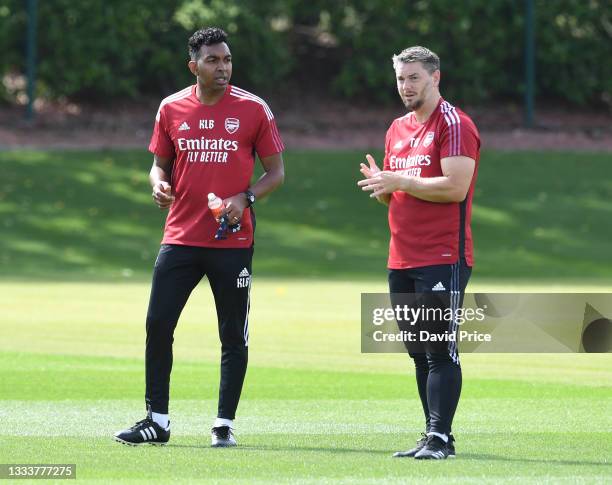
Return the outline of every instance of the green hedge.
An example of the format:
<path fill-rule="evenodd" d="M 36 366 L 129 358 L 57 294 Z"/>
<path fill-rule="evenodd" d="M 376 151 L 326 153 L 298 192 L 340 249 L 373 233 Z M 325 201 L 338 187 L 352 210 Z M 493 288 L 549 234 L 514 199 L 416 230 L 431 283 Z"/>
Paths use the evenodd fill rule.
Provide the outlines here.
<path fill-rule="evenodd" d="M 523 0 L 422 0 L 409 2 L 398 0 L 348 0 L 328 1 L 270 0 L 262 2 L 243 0 L 45 0 L 39 1 L 38 56 L 39 93 L 51 97 L 69 97 L 101 101 L 110 96 L 134 98 L 144 94 L 162 95 L 180 88 L 192 79 L 185 66 L 187 60 L 186 39 L 200 25 L 220 25 L 228 31 L 235 62 L 234 82 L 263 93 L 278 92 L 302 96 L 306 92 L 318 95 L 386 101 L 396 97 L 390 56 L 408 45 L 423 44 L 436 51 L 442 59 L 443 91 L 449 98 L 472 103 L 515 98 L 520 101 L 523 90 Z M 537 62 L 537 96 L 570 104 L 599 106 L 612 103 L 612 65 L 609 61 L 612 24 L 608 0 L 536 0 Z M 0 73 L 25 72 L 26 1 L 0 0 L 0 45 L 4 46 L 0 62 Z"/>

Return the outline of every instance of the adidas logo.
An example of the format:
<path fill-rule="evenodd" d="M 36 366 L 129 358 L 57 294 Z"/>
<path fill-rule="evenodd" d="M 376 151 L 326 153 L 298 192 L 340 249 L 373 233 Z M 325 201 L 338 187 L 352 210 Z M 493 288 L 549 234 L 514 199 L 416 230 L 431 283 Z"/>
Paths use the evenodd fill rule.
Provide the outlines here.
<path fill-rule="evenodd" d="M 185 122 L 183 122 L 180 126 L 178 130 L 181 131 L 190 130 L 190 129 L 189 125 Z"/>
<path fill-rule="evenodd" d="M 432 289 L 432 291 L 446 291 L 446 289 L 442 283 L 440 282 L 438 282 Z"/>
<path fill-rule="evenodd" d="M 243 269 L 240 273 L 237 279 L 237 288 L 248 288 L 250 283 L 250 275 L 247 269 L 243 267 Z"/>
<path fill-rule="evenodd" d="M 154 428 L 152 427 L 147 427 L 149 428 L 144 428 L 139 430 L 140 434 L 142 435 L 143 439 L 145 442 L 149 440 L 156 439 L 158 438 L 157 434 Z"/>
<path fill-rule="evenodd" d="M 403 144 L 402 140 L 399 140 L 393 147 L 393 149 L 401 149 L 403 145 Z"/>

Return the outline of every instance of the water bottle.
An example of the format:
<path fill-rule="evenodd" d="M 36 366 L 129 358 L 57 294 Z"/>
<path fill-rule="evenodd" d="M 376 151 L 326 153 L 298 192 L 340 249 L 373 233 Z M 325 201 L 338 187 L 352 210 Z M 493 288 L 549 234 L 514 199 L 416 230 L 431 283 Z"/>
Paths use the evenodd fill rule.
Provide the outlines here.
<path fill-rule="evenodd" d="M 214 236 L 216 240 L 222 240 L 227 239 L 228 223 L 227 216 L 222 215 L 223 210 L 225 206 L 222 199 L 213 193 L 208 193 L 208 206 L 215 220 L 219 222 L 219 226 Z"/>
<path fill-rule="evenodd" d="M 222 212 L 225 207 L 222 199 L 213 193 L 208 193 L 208 206 L 212 213 L 213 217 L 217 220 L 219 220 L 222 214 Z"/>
<path fill-rule="evenodd" d="M 240 222 L 231 225 L 227 215 L 223 215 L 223 211 L 225 207 L 222 199 L 213 193 L 208 193 L 208 206 L 213 216 L 220 224 L 214 236 L 216 240 L 222 240 L 227 239 L 227 232 L 234 233 L 240 231 L 241 227 Z"/>

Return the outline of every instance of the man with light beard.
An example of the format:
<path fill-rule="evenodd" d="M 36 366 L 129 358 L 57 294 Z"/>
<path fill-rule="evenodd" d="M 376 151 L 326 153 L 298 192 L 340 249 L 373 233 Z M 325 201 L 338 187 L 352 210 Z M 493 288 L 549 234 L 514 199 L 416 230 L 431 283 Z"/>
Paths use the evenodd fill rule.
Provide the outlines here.
<path fill-rule="evenodd" d="M 391 300 L 397 302 L 401 294 L 421 294 L 419 302 L 429 307 L 460 309 L 473 263 L 473 244 L 470 224 L 472 201 L 479 159 L 480 139 L 475 125 L 467 115 L 441 97 L 439 89 L 441 75 L 439 57 L 427 48 L 415 45 L 392 57 L 399 94 L 409 113 L 393 121 L 386 135 L 384 164 L 382 172 L 371 155 L 365 155 L 369 165 L 361 164 L 361 173 L 366 177 L 357 184 L 387 207 L 391 236 L 388 263 Z M 447 321 L 428 322 L 419 320 L 412 329 L 418 336 L 421 329 L 445 337 L 440 343 L 406 344 L 408 351 L 415 363 L 417 386 L 425 417 L 425 431 L 413 449 L 395 453 L 394 457 L 414 457 L 418 459 L 442 459 L 455 456 L 454 438 L 450 430 L 461 392 L 462 377 L 456 341 L 457 327 L 457 321 L 454 316 Z"/>

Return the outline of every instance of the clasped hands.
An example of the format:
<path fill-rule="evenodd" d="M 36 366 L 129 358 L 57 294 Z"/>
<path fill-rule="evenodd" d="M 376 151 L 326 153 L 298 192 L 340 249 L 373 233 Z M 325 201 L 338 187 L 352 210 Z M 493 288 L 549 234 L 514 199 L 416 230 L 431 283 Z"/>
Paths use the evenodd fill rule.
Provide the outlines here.
<path fill-rule="evenodd" d="M 390 194 L 396 191 L 406 191 L 410 183 L 410 177 L 404 175 L 400 172 L 385 171 L 381 171 L 374 159 L 370 154 L 365 155 L 370 166 L 360 163 L 360 171 L 366 178 L 356 184 L 361 187 L 363 191 L 371 191 L 370 197 L 374 198 L 386 194 Z"/>

